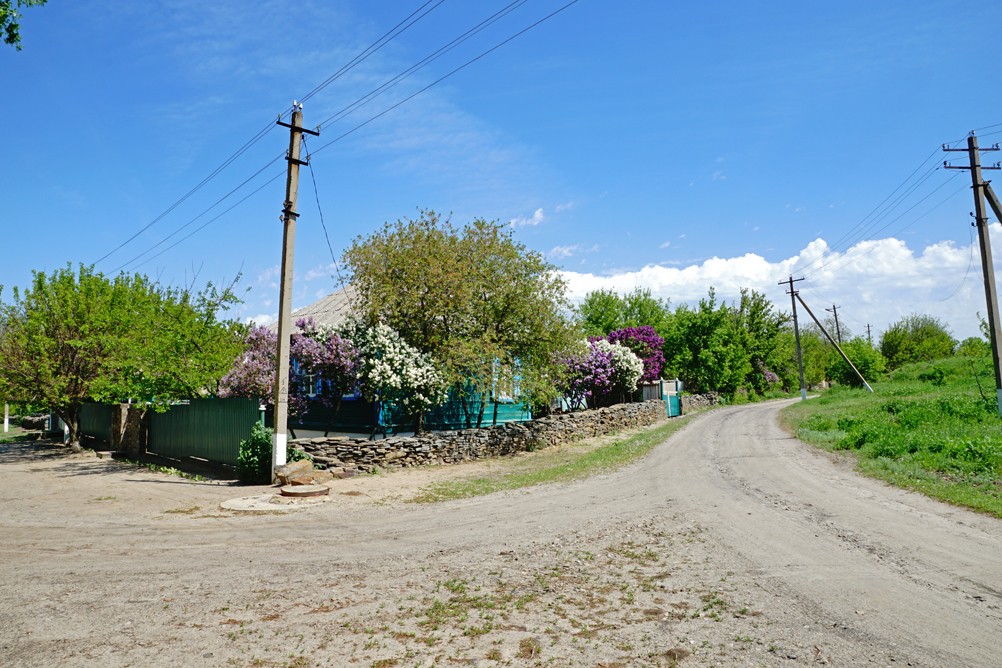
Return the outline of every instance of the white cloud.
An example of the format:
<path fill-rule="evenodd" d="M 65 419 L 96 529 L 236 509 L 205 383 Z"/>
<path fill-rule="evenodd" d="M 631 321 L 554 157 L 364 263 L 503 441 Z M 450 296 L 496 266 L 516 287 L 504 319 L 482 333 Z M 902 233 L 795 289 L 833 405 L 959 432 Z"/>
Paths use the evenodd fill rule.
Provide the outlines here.
<path fill-rule="evenodd" d="M 947 323 L 957 339 L 978 335 L 977 313 L 985 314 L 985 301 L 977 248 L 969 246 L 958 247 L 951 242 L 934 243 L 919 251 L 912 250 L 903 240 L 890 238 L 861 242 L 843 252 L 832 252 L 823 238 L 814 240 L 795 256 L 773 262 L 753 253 L 731 258 L 714 257 L 686 266 L 647 265 L 641 268 L 607 275 L 570 271 L 560 272 L 568 282 L 570 299 L 578 301 L 591 291 L 602 289 L 625 293 L 639 287 L 649 289 L 656 296 L 670 299 L 673 304 L 697 303 L 713 286 L 719 299 L 733 301 L 739 298 L 741 288 L 750 288 L 765 294 L 782 310 L 790 312 L 790 297 L 779 283 L 789 276 L 806 278 L 795 286 L 816 315 L 824 315 L 823 309 L 834 303 L 840 306 L 839 313 L 855 334 L 865 334 L 866 324 L 872 324 L 875 335 L 905 315 L 916 313 L 932 315 Z M 993 224 L 992 234 L 996 249 L 1002 244 L 1002 226 Z M 996 252 L 996 264 L 1002 260 Z"/>
<path fill-rule="evenodd" d="M 335 271 L 335 266 L 332 262 L 324 265 L 310 269 L 304 276 L 303 280 L 307 281 L 312 281 L 318 278 L 329 278 L 333 276 Z"/>
<path fill-rule="evenodd" d="M 555 208 L 555 212 L 559 214 L 565 211 L 570 210 L 574 208 L 574 202 L 570 201 L 569 202 L 558 204 Z"/>
<path fill-rule="evenodd" d="M 260 314 L 255 316 L 246 318 L 246 324 L 254 324 L 260 326 L 267 326 L 277 321 L 277 317 L 276 314 Z"/>
<path fill-rule="evenodd" d="M 531 217 L 521 217 L 515 218 L 509 221 L 511 225 L 515 227 L 532 226 L 537 226 L 543 222 L 545 218 L 544 212 L 542 208 L 537 208 Z"/>
<path fill-rule="evenodd" d="M 564 258 L 571 257 L 579 249 L 579 245 L 567 245 L 563 246 L 557 246 L 550 250 L 547 254 L 549 257 L 560 258 Z"/>
<path fill-rule="evenodd" d="M 658 247 L 661 249 L 665 249 L 670 247 L 672 242 L 669 240 L 664 242 Z"/>

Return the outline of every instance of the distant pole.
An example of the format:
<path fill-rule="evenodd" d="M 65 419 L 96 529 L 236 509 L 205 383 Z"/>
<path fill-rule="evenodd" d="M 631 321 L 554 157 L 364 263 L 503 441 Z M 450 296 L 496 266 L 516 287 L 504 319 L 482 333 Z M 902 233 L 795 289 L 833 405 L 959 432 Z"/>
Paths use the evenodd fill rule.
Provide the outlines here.
<path fill-rule="evenodd" d="M 995 151 L 1000 149 L 997 144 L 990 148 L 979 149 L 976 135 L 972 132 L 968 137 L 968 154 L 970 163 L 969 167 L 955 167 L 944 165 L 948 168 L 970 169 L 975 203 L 975 224 L 978 231 L 986 297 L 987 313 L 994 370 L 995 374 L 998 412 L 1002 416 L 1002 368 L 999 349 L 1002 330 L 1000 323 L 989 232 L 989 223 L 985 208 L 985 190 L 998 217 L 998 202 L 988 184 L 982 180 L 982 167 L 980 163 L 980 150 Z M 958 150 L 948 148 L 944 145 L 944 150 Z M 999 169 L 997 166 L 984 169 Z"/>
<path fill-rule="evenodd" d="M 272 461 L 272 480 L 275 480 L 275 469 L 287 463 L 287 445 L 290 344 L 292 330 L 291 311 L 295 234 L 296 230 L 299 166 L 307 163 L 300 160 L 300 148 L 303 131 L 315 136 L 320 133 L 302 128 L 302 105 L 294 102 L 291 123 L 287 124 L 279 119 L 278 125 L 290 128 L 290 141 L 287 157 L 288 167 L 286 191 L 282 217 L 283 225 L 283 237 L 278 326 L 278 356 L 274 386 L 274 429 Z"/>
<path fill-rule="evenodd" d="M 9 404 L 5 402 L 4 411 L 4 426 L 3 430 L 5 434 L 9 432 Z"/>
<path fill-rule="evenodd" d="M 872 348 L 873 345 L 872 340 L 871 330 L 871 326 L 868 322 L 866 326 L 867 330 L 867 338 L 869 346 Z"/>
<path fill-rule="evenodd" d="M 833 313 L 835 323 L 836 331 L 836 336 L 837 340 L 840 345 L 842 344 L 842 340 L 839 323 L 837 311 L 837 306 L 833 304 L 831 309 L 824 309 L 827 311 Z"/>
<path fill-rule="evenodd" d="M 787 281 L 780 282 L 779 285 L 788 284 L 793 312 L 793 320 L 795 336 L 796 351 L 798 364 L 800 387 L 800 391 L 802 400 L 807 400 L 807 395 L 802 352 L 797 314 L 796 298 L 797 292 L 794 288 L 794 283 L 805 280 L 805 278 L 793 279 L 792 274 Z"/>

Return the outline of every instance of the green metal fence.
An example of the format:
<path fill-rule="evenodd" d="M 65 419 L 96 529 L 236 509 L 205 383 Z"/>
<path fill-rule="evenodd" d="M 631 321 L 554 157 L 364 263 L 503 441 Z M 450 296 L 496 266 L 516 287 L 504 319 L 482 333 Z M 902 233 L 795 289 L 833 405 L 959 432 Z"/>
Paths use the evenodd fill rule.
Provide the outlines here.
<path fill-rule="evenodd" d="M 81 435 L 106 443 L 111 443 L 111 429 L 112 409 L 111 405 L 88 403 L 81 405 L 79 420 L 79 427 Z"/>
<path fill-rule="evenodd" d="M 236 466 L 239 449 L 239 443 L 250 435 L 253 424 L 259 420 L 259 405 L 257 400 L 237 398 L 221 399 L 194 399 L 186 403 L 174 405 L 165 413 L 149 412 L 148 451 L 176 459 L 195 457 Z"/>

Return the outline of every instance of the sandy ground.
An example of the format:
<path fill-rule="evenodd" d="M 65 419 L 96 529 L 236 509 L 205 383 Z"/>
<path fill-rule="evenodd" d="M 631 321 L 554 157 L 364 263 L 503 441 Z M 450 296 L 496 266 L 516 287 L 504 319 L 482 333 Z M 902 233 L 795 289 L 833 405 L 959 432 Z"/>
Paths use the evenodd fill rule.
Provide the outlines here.
<path fill-rule="evenodd" d="M 638 464 L 593 479 L 432 505 L 405 502 L 424 486 L 443 477 L 467 476 L 499 465 L 491 463 L 402 471 L 337 482 L 329 502 L 250 513 L 221 510 L 224 501 L 267 493 L 270 489 L 183 480 L 44 445 L 0 445 L 0 532 L 0 665 L 9 666 L 842 666 L 999 666 L 1002 649 L 1002 523 L 858 477 L 846 466 L 790 438 L 775 425 L 778 404 L 758 404 L 703 414 Z"/>

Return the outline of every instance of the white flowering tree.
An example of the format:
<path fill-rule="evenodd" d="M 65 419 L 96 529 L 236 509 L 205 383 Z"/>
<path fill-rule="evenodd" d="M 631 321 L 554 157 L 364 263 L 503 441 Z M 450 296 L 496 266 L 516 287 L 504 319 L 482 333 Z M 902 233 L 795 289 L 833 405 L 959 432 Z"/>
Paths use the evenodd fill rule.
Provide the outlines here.
<path fill-rule="evenodd" d="M 387 325 L 381 324 L 369 327 L 353 322 L 345 327 L 342 335 L 353 343 L 358 353 L 358 363 L 357 370 L 360 389 L 367 400 L 388 402 L 399 405 L 409 414 L 416 415 L 415 432 L 423 431 L 423 416 L 424 412 L 445 402 L 447 397 L 447 384 L 444 376 L 436 367 L 430 355 L 424 354 L 405 342 L 398 333 Z"/>
<path fill-rule="evenodd" d="M 613 371 L 610 392 L 620 401 L 625 401 L 626 397 L 635 391 L 644 372 L 644 365 L 643 360 L 628 348 L 617 343 L 612 343 L 605 339 L 600 339 L 592 342 L 592 346 L 597 350 L 611 355 Z"/>

